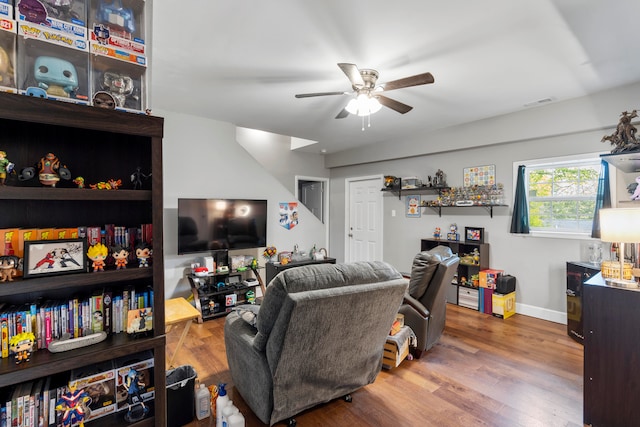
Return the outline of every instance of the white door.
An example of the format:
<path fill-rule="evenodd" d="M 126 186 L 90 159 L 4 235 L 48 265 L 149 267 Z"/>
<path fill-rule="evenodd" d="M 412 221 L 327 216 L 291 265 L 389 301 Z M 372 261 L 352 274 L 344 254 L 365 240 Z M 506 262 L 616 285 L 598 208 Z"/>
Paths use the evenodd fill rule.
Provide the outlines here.
<path fill-rule="evenodd" d="M 346 221 L 346 257 L 348 262 L 359 261 L 381 261 L 383 257 L 383 232 L 382 221 L 383 203 L 381 189 L 383 185 L 382 176 L 347 179 L 347 203 L 348 209 Z"/>

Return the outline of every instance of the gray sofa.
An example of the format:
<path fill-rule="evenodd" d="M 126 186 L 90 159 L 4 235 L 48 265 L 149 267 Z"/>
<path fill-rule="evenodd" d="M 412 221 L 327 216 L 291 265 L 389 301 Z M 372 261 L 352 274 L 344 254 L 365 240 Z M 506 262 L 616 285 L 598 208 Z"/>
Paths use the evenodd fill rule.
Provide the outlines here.
<path fill-rule="evenodd" d="M 451 252 L 450 248 L 446 246 L 437 246 L 431 250 L 418 253 L 413 260 L 408 292 L 399 311 L 405 316 L 404 323 L 413 330 L 417 338 L 417 345 L 414 353 L 417 358 L 439 341 L 445 327 L 446 305 L 446 289 L 450 286 L 455 275 L 459 264 L 459 257 Z"/>
<path fill-rule="evenodd" d="M 379 262 L 355 262 L 357 263 L 312 265 L 285 270 L 276 276 L 268 286 L 261 306 L 242 306 L 227 316 L 224 331 L 227 357 L 234 387 L 261 421 L 272 425 L 317 405 L 346 395 L 374 381 L 381 369 L 383 346 L 407 288 L 407 283 L 400 273 L 387 263 Z"/>

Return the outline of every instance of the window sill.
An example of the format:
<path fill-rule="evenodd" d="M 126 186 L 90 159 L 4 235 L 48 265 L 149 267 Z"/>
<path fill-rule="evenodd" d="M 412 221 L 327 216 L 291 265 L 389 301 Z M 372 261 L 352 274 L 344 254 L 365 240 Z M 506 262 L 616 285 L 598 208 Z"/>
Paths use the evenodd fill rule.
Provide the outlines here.
<path fill-rule="evenodd" d="M 575 233 L 565 232 L 554 232 L 536 231 L 532 231 L 528 234 L 521 234 L 511 233 L 515 236 L 520 236 L 530 238 L 548 238 L 570 240 L 595 240 L 599 241 L 600 239 L 591 237 L 590 234 Z"/>

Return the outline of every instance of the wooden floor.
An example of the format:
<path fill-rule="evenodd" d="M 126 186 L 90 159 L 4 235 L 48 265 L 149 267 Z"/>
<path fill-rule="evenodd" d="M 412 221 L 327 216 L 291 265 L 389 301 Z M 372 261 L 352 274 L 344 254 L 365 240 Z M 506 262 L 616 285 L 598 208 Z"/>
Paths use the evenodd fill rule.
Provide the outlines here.
<path fill-rule="evenodd" d="M 521 315 L 504 320 L 448 304 L 446 330 L 439 343 L 417 360 L 405 360 L 395 369 L 382 371 L 375 382 L 352 394 L 353 402 L 333 401 L 297 416 L 298 426 L 369 426 L 373 427 L 400 426 L 541 426 L 582 426 L 583 348 L 567 336 L 566 326 Z M 225 356 L 222 318 L 192 326 L 184 346 L 176 357 L 175 366 L 192 365 L 205 385 L 224 382 L 230 385 L 230 397 L 245 417 L 247 426 L 264 426 L 251 411 L 233 387 Z M 179 332 L 172 332 L 168 338 L 168 350 L 171 355 L 178 340 Z M 191 422 L 190 427 L 216 426 L 213 419 Z"/>

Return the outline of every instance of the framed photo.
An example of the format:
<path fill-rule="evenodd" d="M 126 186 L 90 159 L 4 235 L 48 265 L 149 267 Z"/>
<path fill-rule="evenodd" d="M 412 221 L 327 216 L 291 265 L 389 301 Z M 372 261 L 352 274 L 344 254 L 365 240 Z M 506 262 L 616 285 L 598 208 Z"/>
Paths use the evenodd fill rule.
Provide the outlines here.
<path fill-rule="evenodd" d="M 406 208 L 405 206 L 406 217 L 413 218 L 421 218 L 421 207 L 420 209 L 421 201 L 421 195 L 407 195 L 406 198 Z"/>
<path fill-rule="evenodd" d="M 64 240 L 50 240 L 28 241 L 24 241 L 24 255 L 23 270 L 24 278 L 41 277 L 56 275 L 87 272 L 86 254 L 87 248 L 85 239 L 66 239 Z"/>
<path fill-rule="evenodd" d="M 127 333 L 132 334 L 153 330 L 153 322 L 152 307 L 145 307 L 147 308 L 129 310 L 127 314 Z"/>
<path fill-rule="evenodd" d="M 465 227 L 465 240 L 470 242 L 483 243 L 484 243 L 484 230 L 483 228 L 473 227 Z"/>

